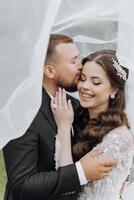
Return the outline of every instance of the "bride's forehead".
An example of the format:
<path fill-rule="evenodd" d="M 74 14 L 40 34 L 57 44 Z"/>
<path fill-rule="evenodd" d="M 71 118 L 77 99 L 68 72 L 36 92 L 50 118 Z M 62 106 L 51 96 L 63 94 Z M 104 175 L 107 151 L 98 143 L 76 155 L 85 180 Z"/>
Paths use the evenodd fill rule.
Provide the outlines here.
<path fill-rule="evenodd" d="M 83 66 L 83 68 L 82 72 L 87 74 L 98 75 L 96 74 L 106 75 L 106 73 L 102 66 L 94 61 L 90 61 L 86 62 Z"/>

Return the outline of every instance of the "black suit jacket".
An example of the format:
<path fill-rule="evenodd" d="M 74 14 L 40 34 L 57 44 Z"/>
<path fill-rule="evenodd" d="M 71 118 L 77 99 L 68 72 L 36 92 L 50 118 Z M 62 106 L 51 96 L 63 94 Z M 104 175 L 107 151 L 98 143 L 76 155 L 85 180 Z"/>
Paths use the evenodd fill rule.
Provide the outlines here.
<path fill-rule="evenodd" d="M 56 172 L 55 169 L 55 163 L 54 159 L 55 147 L 55 136 L 57 132 L 57 128 L 51 111 L 50 104 L 50 98 L 43 88 L 42 104 L 39 111 L 36 116 L 31 125 L 23 136 L 19 138 L 15 139 L 11 141 L 4 147 L 3 151 L 8 180 L 6 190 L 5 196 L 5 200 L 68 200 L 74 200 L 77 198 L 77 194 L 80 190 L 80 185 L 76 169 L 75 164 L 72 164 L 64 167 L 60 167 Z M 72 101 L 75 111 L 79 103 L 74 99 L 75 98 L 70 97 Z"/>

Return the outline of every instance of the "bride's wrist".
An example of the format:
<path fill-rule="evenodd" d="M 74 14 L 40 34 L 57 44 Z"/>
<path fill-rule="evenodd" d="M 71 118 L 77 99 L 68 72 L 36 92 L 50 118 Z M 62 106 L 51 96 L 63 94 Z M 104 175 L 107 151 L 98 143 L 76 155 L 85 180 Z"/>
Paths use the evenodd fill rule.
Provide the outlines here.
<path fill-rule="evenodd" d="M 70 141 L 71 135 L 71 127 L 59 127 L 58 130 L 58 137 L 60 140 L 60 141 L 64 143 L 66 141 Z"/>
<path fill-rule="evenodd" d="M 58 134 L 58 138 L 61 146 L 63 147 L 64 146 L 65 148 L 66 144 L 68 146 L 71 142 L 71 136 L 72 135 L 68 134 L 63 135 L 65 134 L 61 135 Z"/>
<path fill-rule="evenodd" d="M 58 126 L 58 130 L 61 131 L 65 132 L 69 131 L 70 133 L 72 126 L 73 125 L 61 125 L 63 126 Z"/>

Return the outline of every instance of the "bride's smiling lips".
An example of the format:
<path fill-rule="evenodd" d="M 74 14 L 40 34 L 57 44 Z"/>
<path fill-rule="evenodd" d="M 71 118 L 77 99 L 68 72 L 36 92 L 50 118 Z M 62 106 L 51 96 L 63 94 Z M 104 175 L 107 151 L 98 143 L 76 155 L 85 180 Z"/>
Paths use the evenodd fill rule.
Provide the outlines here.
<path fill-rule="evenodd" d="M 95 97 L 95 95 L 90 93 L 82 92 L 80 92 L 80 96 L 82 100 L 88 100 Z"/>

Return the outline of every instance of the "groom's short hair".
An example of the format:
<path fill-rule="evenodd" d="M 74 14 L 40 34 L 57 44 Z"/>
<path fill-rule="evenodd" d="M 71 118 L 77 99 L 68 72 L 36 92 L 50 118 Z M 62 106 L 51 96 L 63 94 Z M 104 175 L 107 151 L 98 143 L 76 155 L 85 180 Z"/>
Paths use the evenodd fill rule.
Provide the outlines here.
<path fill-rule="evenodd" d="M 60 34 L 50 34 L 50 38 L 47 51 L 46 57 L 45 64 L 50 64 L 54 59 L 55 52 L 55 48 L 58 44 L 63 43 L 72 43 L 74 42 L 72 38 L 66 35 Z"/>

